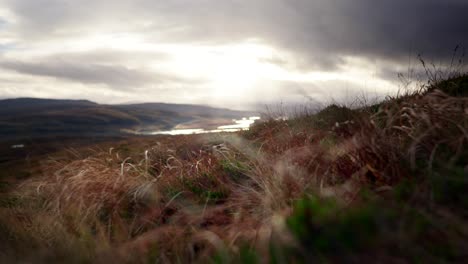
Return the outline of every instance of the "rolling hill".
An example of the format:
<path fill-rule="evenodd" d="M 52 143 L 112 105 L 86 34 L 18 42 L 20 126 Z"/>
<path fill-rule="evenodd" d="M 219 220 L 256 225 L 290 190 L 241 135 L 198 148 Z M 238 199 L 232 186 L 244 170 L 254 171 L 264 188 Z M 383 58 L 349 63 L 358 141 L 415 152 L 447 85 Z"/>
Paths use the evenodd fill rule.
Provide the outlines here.
<path fill-rule="evenodd" d="M 163 130 L 170 129 L 181 123 L 193 122 L 198 120 L 219 119 L 230 119 L 243 117 L 253 113 L 196 105 L 185 105 L 158 103 L 130 104 L 122 105 L 105 105 L 83 100 L 61 100 L 26 98 L 0 100 L 0 136 L 4 139 L 19 137 L 36 137 L 66 135 L 120 135 L 122 129 L 140 130 L 140 129 Z"/>

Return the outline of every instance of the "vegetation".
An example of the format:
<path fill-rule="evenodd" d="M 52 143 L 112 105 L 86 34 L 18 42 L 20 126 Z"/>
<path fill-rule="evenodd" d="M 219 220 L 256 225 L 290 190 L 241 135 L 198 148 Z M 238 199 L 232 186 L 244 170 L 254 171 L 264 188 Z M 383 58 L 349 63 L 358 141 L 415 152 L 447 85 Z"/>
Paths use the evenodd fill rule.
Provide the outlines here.
<path fill-rule="evenodd" d="M 468 189 L 468 99 L 466 95 L 468 76 L 463 76 L 434 81 L 417 92 L 404 94 L 375 105 L 352 109 L 342 106 L 332 105 L 315 114 L 307 113 L 285 120 L 272 118 L 255 124 L 249 131 L 225 134 L 135 138 L 120 143 L 102 144 L 92 150 L 82 149 L 59 153 L 41 161 L 36 173 L 14 185 L 2 186 L 0 215 L 1 257 L 6 261 L 59 262 L 204 263 L 292 263 L 327 262 L 431 263 L 464 262 L 468 257 L 468 207 L 466 193 Z"/>

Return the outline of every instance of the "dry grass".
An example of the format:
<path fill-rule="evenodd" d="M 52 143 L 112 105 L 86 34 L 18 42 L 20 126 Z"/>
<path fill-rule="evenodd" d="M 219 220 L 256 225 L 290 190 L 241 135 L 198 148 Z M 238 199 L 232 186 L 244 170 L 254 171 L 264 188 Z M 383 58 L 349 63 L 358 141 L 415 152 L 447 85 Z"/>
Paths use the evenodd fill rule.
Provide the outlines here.
<path fill-rule="evenodd" d="M 269 120 L 255 125 L 250 131 L 236 134 L 200 135 L 137 139 L 83 156 L 77 149 L 67 157 L 45 160 L 42 164 L 43 175 L 26 180 L 9 195 L 10 202 L 1 208 L 0 233 L 9 240 L 2 246 L 3 258 L 10 261 L 31 260 L 35 262 L 92 261 L 187 263 L 212 261 L 254 263 L 258 260 L 284 262 L 290 258 L 297 261 L 321 259 L 363 261 L 377 258 L 388 263 L 415 259 L 461 261 L 466 244 L 466 203 L 460 190 L 467 186 L 466 173 L 456 179 L 457 171 L 466 170 L 468 134 L 468 101 L 466 97 L 452 97 L 433 86 L 428 91 L 384 101 L 378 107 L 353 109 L 331 106 L 318 113 L 304 115 L 288 120 Z M 407 246 L 438 235 L 450 240 L 451 252 L 438 254 L 431 252 L 431 245 Z M 407 231 L 415 227 L 413 215 L 423 215 L 429 226 L 439 226 L 431 231 Z M 341 256 L 332 254 L 329 245 L 343 251 Z M 354 241 L 346 233 L 354 237 L 366 234 L 366 240 Z M 308 202 L 316 196 L 322 203 Z M 407 182 L 419 183 L 405 189 Z M 434 188 L 439 181 L 445 188 Z M 353 246 L 368 243 L 362 248 Z M 439 228 L 450 224 L 452 228 Z M 327 233 L 328 228 L 337 233 Z M 385 250 L 387 246 L 397 250 Z M 388 232 L 393 227 L 396 233 Z"/>

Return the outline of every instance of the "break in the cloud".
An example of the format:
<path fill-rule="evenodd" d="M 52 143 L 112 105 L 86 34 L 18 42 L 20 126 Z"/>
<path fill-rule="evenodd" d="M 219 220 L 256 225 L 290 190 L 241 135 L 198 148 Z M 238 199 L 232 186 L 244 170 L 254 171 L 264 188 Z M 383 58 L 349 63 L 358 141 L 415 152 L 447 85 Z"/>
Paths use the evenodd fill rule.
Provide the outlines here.
<path fill-rule="evenodd" d="M 344 89 L 350 95 L 364 91 L 380 95 L 394 90 L 396 86 L 389 75 L 415 65 L 407 59 L 421 53 L 427 60 L 449 61 L 456 45 L 466 46 L 468 42 L 468 2 L 464 0 L 353 0 L 258 0 L 254 1 L 232 0 L 175 0 L 171 1 L 145 0 L 34 0 L 0 0 L 0 96 L 9 96 L 17 80 L 30 80 L 31 84 L 21 83 L 21 95 L 36 95 L 39 88 L 44 96 L 76 96 L 76 85 L 95 92 L 85 94 L 95 101 L 109 100 L 113 102 L 132 101 L 161 101 L 203 103 L 241 107 L 261 101 L 287 100 L 301 97 L 322 100 L 326 97 L 342 98 Z"/>

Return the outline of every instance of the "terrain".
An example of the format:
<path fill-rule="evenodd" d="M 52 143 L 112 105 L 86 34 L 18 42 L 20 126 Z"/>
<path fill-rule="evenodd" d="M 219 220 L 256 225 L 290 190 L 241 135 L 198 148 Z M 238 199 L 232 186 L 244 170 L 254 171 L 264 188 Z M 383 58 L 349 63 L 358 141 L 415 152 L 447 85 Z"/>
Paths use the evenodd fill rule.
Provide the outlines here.
<path fill-rule="evenodd" d="M 0 135 L 2 139 L 32 138 L 56 136 L 120 136 L 124 134 L 121 130 L 132 130 L 139 131 L 149 130 L 154 131 L 171 129 L 182 123 L 193 122 L 202 125 L 213 120 L 219 120 L 214 124 L 210 124 L 209 128 L 218 125 L 229 124 L 232 119 L 245 117 L 255 113 L 250 112 L 208 107 L 207 106 L 174 104 L 154 103 L 118 105 L 103 105 L 84 100 L 58 100 L 26 98 L 0 100 Z"/>
<path fill-rule="evenodd" d="M 468 76 L 459 74 L 442 79 L 431 80 L 425 85 L 376 104 L 353 107 L 332 104 L 317 112 L 305 110 L 287 119 L 274 116 L 254 124 L 249 131 L 195 135 L 110 138 L 97 142 L 62 142 L 64 146 L 21 156 L 22 161 L 2 169 L 0 205 L 1 262 L 70 263 L 262 263 L 368 263 L 464 263 L 468 257 L 468 200 L 466 194 L 468 187 Z"/>

